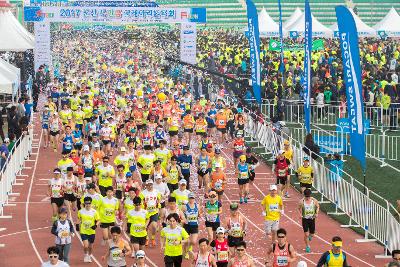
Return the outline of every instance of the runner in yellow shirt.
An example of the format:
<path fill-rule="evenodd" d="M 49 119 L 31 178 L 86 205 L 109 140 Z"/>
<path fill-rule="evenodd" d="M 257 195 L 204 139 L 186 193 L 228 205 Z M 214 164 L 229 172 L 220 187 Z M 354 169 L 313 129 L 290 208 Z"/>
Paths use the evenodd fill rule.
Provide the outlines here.
<path fill-rule="evenodd" d="M 110 236 L 110 231 L 111 227 L 115 226 L 116 218 L 116 213 L 119 209 L 120 204 L 118 199 L 114 197 L 113 198 L 114 191 L 112 190 L 114 190 L 112 186 L 108 186 L 106 189 L 106 197 L 103 197 L 99 207 L 100 223 L 101 221 L 100 227 L 102 228 L 103 236 L 103 242 L 106 243 Z"/>
<path fill-rule="evenodd" d="M 276 241 L 276 233 L 279 228 L 279 222 L 281 214 L 283 214 L 283 205 L 282 198 L 277 193 L 277 186 L 274 184 L 270 186 L 270 194 L 265 196 L 261 203 L 262 207 L 262 213 L 265 217 L 265 230 L 268 237 L 272 239 L 272 243 Z"/>
<path fill-rule="evenodd" d="M 93 244 L 95 240 L 95 232 L 96 228 L 100 225 L 100 218 L 98 213 L 92 206 L 92 197 L 84 197 L 84 208 L 78 211 L 77 219 L 78 218 L 77 224 L 78 228 L 77 230 L 81 233 L 80 234 L 83 244 L 84 254 L 84 262 L 92 262 L 91 257 L 93 249 Z"/>
<path fill-rule="evenodd" d="M 185 229 L 178 225 L 180 221 L 179 214 L 173 213 L 168 215 L 166 219 L 170 223 L 162 229 L 161 234 L 161 250 L 164 251 L 164 262 L 169 265 L 173 264 L 176 266 L 181 266 L 182 262 L 182 257 L 184 250 L 187 246 L 189 236 Z"/>
<path fill-rule="evenodd" d="M 132 257 L 135 257 L 135 253 L 139 250 L 142 250 L 146 243 L 147 237 L 147 224 L 148 226 L 150 216 L 148 211 L 142 208 L 142 200 L 140 197 L 136 197 L 133 199 L 134 209 L 133 209 L 126 213 L 126 219 L 127 223 L 130 223 L 129 234 L 130 232 L 130 241 L 132 248 Z"/>
<path fill-rule="evenodd" d="M 95 175 L 97 179 L 101 195 L 104 196 L 106 195 L 106 188 L 113 185 L 113 179 L 115 176 L 115 171 L 114 167 L 109 164 L 109 157 L 105 156 L 103 158 L 103 164 L 100 165 L 96 167 L 95 171 Z"/>
<path fill-rule="evenodd" d="M 302 193 L 304 193 L 304 191 L 306 188 L 311 189 L 313 183 L 314 177 L 313 169 L 310 165 L 310 162 L 308 157 L 304 157 L 303 164 L 303 165 L 298 168 L 296 172 L 296 176 L 297 176 L 299 180 Z"/>
<path fill-rule="evenodd" d="M 153 167 L 153 163 L 155 159 L 155 157 L 151 150 L 151 146 L 146 145 L 145 147 L 144 145 L 144 154 L 140 155 L 137 161 L 138 166 L 140 167 L 140 171 L 142 182 L 145 183 L 149 178 Z"/>

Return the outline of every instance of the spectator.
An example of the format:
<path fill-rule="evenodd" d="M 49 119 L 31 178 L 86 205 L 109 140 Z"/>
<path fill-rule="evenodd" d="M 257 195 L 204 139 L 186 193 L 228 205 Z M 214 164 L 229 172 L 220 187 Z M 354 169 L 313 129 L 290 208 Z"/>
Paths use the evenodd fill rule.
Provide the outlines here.
<path fill-rule="evenodd" d="M 0 170 L 3 169 L 4 165 L 6 164 L 8 155 L 9 155 L 9 151 L 6 143 L 3 143 L 0 147 Z"/>
<path fill-rule="evenodd" d="M 314 143 L 312 134 L 308 134 L 307 136 L 306 134 L 303 150 L 307 155 L 311 156 L 311 158 L 315 160 L 316 159 L 318 158 L 318 153 L 319 155 L 320 150 L 319 146 Z"/>
<path fill-rule="evenodd" d="M 14 146 L 16 142 L 15 135 L 14 133 L 10 133 L 8 138 L 5 139 L 5 141 L 7 144 L 6 139 L 9 139 L 8 148 L 9 151 L 11 152 L 11 151 Z"/>
<path fill-rule="evenodd" d="M 21 117 L 25 116 L 25 111 L 26 113 L 25 106 L 25 102 L 26 102 L 25 98 L 21 97 L 18 102 L 19 103 L 17 107 L 17 111 L 16 109 L 18 119 L 23 118 Z"/>
<path fill-rule="evenodd" d="M 12 106 L 8 111 L 7 115 L 8 133 L 13 133 L 15 134 L 19 127 L 19 122 L 18 117 L 16 111 L 17 107 L 16 106 Z"/>

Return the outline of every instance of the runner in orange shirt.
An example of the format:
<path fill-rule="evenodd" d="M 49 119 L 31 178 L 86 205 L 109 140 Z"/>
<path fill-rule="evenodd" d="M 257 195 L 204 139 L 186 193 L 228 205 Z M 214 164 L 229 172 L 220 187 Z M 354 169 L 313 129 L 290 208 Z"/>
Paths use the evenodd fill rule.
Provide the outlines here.
<path fill-rule="evenodd" d="M 226 135 L 227 129 L 227 116 L 223 109 L 220 109 L 218 113 L 216 114 L 215 123 L 218 131 L 222 133 L 221 134 L 220 144 L 222 144 L 226 141 L 227 141 Z"/>
<path fill-rule="evenodd" d="M 214 170 L 211 174 L 211 183 L 210 187 L 212 190 L 217 192 L 218 197 L 218 201 L 222 202 L 222 198 L 227 181 L 226 176 L 224 172 L 220 163 L 218 161 L 215 166 L 215 172 Z"/>
<path fill-rule="evenodd" d="M 191 114 L 191 110 L 186 110 L 186 114 L 183 118 L 183 124 L 185 136 L 185 139 L 188 140 L 187 146 L 190 146 L 192 137 L 193 136 L 193 132 L 195 121 L 193 115 Z"/>

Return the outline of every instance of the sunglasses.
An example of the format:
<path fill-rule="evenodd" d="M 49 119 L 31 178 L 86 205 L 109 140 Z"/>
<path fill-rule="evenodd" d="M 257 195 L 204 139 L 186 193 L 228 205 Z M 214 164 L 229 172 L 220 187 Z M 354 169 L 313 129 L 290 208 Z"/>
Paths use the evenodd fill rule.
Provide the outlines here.
<path fill-rule="evenodd" d="M 58 255 L 49 255 L 49 258 L 58 258 Z"/>
<path fill-rule="evenodd" d="M 287 236 L 276 236 L 279 238 L 285 238 Z"/>
<path fill-rule="evenodd" d="M 108 161 L 103 161 L 103 163 L 108 163 Z"/>
<path fill-rule="evenodd" d="M 210 198 L 216 198 L 218 196 L 214 195 L 209 195 Z"/>

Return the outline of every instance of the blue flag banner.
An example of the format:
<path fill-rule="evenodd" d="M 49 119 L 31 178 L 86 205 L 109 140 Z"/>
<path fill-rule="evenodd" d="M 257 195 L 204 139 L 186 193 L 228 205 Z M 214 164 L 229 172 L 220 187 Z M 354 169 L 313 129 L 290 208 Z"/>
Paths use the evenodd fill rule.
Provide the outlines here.
<path fill-rule="evenodd" d="M 282 23 L 283 25 L 282 18 L 282 13 L 281 2 L 282 1 L 278 0 L 279 18 L 279 33 L 281 46 L 280 63 L 279 70 L 282 74 L 283 73 L 285 69 L 284 62 L 284 52 L 283 43 L 284 45 L 283 38 L 283 28 Z"/>
<path fill-rule="evenodd" d="M 305 51 L 304 64 L 304 78 L 303 82 L 304 98 L 305 103 L 304 104 L 305 123 L 305 127 L 307 131 L 307 133 L 311 133 L 310 122 L 310 118 L 311 114 L 310 105 L 311 81 L 311 72 L 310 68 L 311 64 L 312 42 L 312 25 L 311 12 L 309 2 L 309 0 L 305 0 L 305 43 L 304 47 Z"/>
<path fill-rule="evenodd" d="M 247 10 L 248 26 L 250 49 L 250 54 L 251 76 L 252 85 L 254 96 L 259 104 L 261 104 L 261 81 L 260 58 L 260 43 L 259 32 L 258 17 L 257 10 L 254 4 L 251 0 L 246 0 Z"/>
<path fill-rule="evenodd" d="M 348 113 L 350 137 L 351 151 L 352 156 L 359 160 L 364 173 L 366 169 L 365 142 L 364 117 L 363 107 L 364 105 L 362 95 L 361 72 L 358 39 L 357 28 L 353 17 L 350 11 L 344 6 L 337 6 L 336 11 L 339 33 L 339 35 L 342 57 L 344 78 L 346 86 L 346 90 Z"/>

